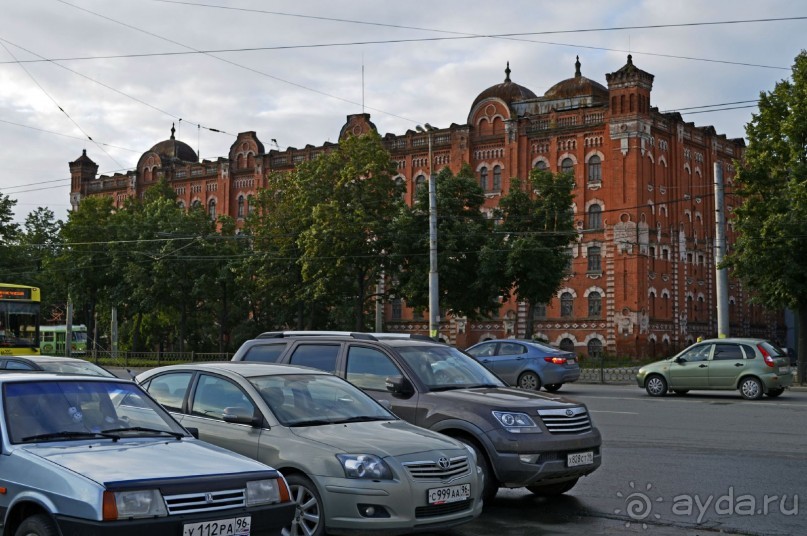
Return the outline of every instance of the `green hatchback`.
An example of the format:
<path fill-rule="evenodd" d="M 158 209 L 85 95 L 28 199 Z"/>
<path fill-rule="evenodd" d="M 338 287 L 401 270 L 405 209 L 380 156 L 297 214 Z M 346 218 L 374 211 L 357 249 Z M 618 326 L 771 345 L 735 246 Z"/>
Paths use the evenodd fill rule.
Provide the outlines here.
<path fill-rule="evenodd" d="M 638 387 L 645 388 L 650 396 L 664 396 L 669 390 L 682 396 L 691 390 L 738 390 L 743 398 L 750 400 L 760 399 L 764 394 L 770 397 L 778 397 L 794 381 L 787 354 L 765 339 L 743 338 L 723 338 L 706 340 L 692 345 L 673 357 L 646 365 L 640 368 L 636 376 Z"/>

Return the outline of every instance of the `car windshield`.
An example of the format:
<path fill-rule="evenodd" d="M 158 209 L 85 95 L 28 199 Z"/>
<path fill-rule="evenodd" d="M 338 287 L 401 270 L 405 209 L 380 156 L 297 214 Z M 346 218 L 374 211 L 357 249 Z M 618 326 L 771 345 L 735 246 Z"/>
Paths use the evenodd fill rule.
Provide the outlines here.
<path fill-rule="evenodd" d="M 436 345 L 434 346 L 397 346 L 398 351 L 420 381 L 432 391 L 480 387 L 505 387 L 504 383 L 492 373 L 472 358 L 453 347 Z"/>
<path fill-rule="evenodd" d="M 338 377 L 324 374 L 290 374 L 255 377 L 249 379 L 279 421 L 286 426 L 310 426 L 368 421 L 397 420 L 395 416 L 359 389 Z"/>
<path fill-rule="evenodd" d="M 127 381 L 94 381 L 83 379 L 44 379 L 36 381 L 7 382 L 3 386 L 2 400 L 8 433 L 12 443 L 24 443 L 83 439 L 100 437 L 112 439 L 116 441 L 122 437 L 143 436 L 164 436 L 182 437 L 186 435 L 185 430 L 135 384 Z"/>
<path fill-rule="evenodd" d="M 38 361 L 37 363 L 43 371 L 65 374 L 84 374 L 108 377 L 115 377 L 114 375 L 98 365 L 85 361 Z"/>

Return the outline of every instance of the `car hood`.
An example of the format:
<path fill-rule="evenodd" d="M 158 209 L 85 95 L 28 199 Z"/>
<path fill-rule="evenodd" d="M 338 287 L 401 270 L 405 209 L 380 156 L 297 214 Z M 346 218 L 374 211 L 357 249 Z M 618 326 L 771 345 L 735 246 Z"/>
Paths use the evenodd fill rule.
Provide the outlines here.
<path fill-rule="evenodd" d="M 432 391 L 426 395 L 430 397 L 439 397 L 447 407 L 451 405 L 466 405 L 473 404 L 494 409 L 504 409 L 508 410 L 570 407 L 584 405 L 567 398 L 546 393 L 515 388 L 475 388 L 473 389 L 461 389 L 441 391 Z"/>
<path fill-rule="evenodd" d="M 118 442 L 73 442 L 69 445 L 26 445 L 20 448 L 31 456 L 39 457 L 73 472 L 80 474 L 100 484 L 136 480 L 165 479 L 209 475 L 227 474 L 271 470 L 265 465 L 218 447 L 194 439 L 168 440 L 162 438 L 145 440 L 122 440 Z"/>
<path fill-rule="evenodd" d="M 308 440 L 317 442 L 326 446 L 331 450 L 350 453 L 374 454 L 383 457 L 391 456 L 395 457 L 435 450 L 455 450 L 464 448 L 454 440 L 446 436 L 413 425 L 401 420 L 379 421 L 291 428 L 292 433 Z"/>

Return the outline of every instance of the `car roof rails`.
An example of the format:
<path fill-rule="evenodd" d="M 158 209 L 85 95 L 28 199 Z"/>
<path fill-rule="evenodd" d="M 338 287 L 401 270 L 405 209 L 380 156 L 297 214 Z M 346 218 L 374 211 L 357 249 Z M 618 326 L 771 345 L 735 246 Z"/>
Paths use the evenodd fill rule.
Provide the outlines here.
<path fill-rule="evenodd" d="M 390 339 L 401 339 L 420 340 L 424 341 L 435 342 L 435 339 L 423 334 L 395 333 L 381 333 L 376 332 L 369 334 L 379 340 Z"/>
<path fill-rule="evenodd" d="M 262 333 L 256 337 L 260 339 L 283 338 L 315 336 L 336 336 L 349 337 L 357 339 L 370 340 L 378 340 L 372 334 L 359 332 L 337 331 L 319 331 L 313 330 L 311 331 L 289 331 L 267 332 Z"/>

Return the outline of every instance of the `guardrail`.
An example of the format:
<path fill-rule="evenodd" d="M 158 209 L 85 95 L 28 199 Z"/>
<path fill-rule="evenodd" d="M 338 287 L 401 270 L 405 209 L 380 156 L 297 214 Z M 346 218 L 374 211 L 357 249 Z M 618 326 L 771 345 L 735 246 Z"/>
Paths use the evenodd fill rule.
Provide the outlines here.
<path fill-rule="evenodd" d="M 234 353 L 220 352 L 128 352 L 95 351 L 79 357 L 105 367 L 154 367 L 166 365 L 193 362 L 229 361 Z"/>

